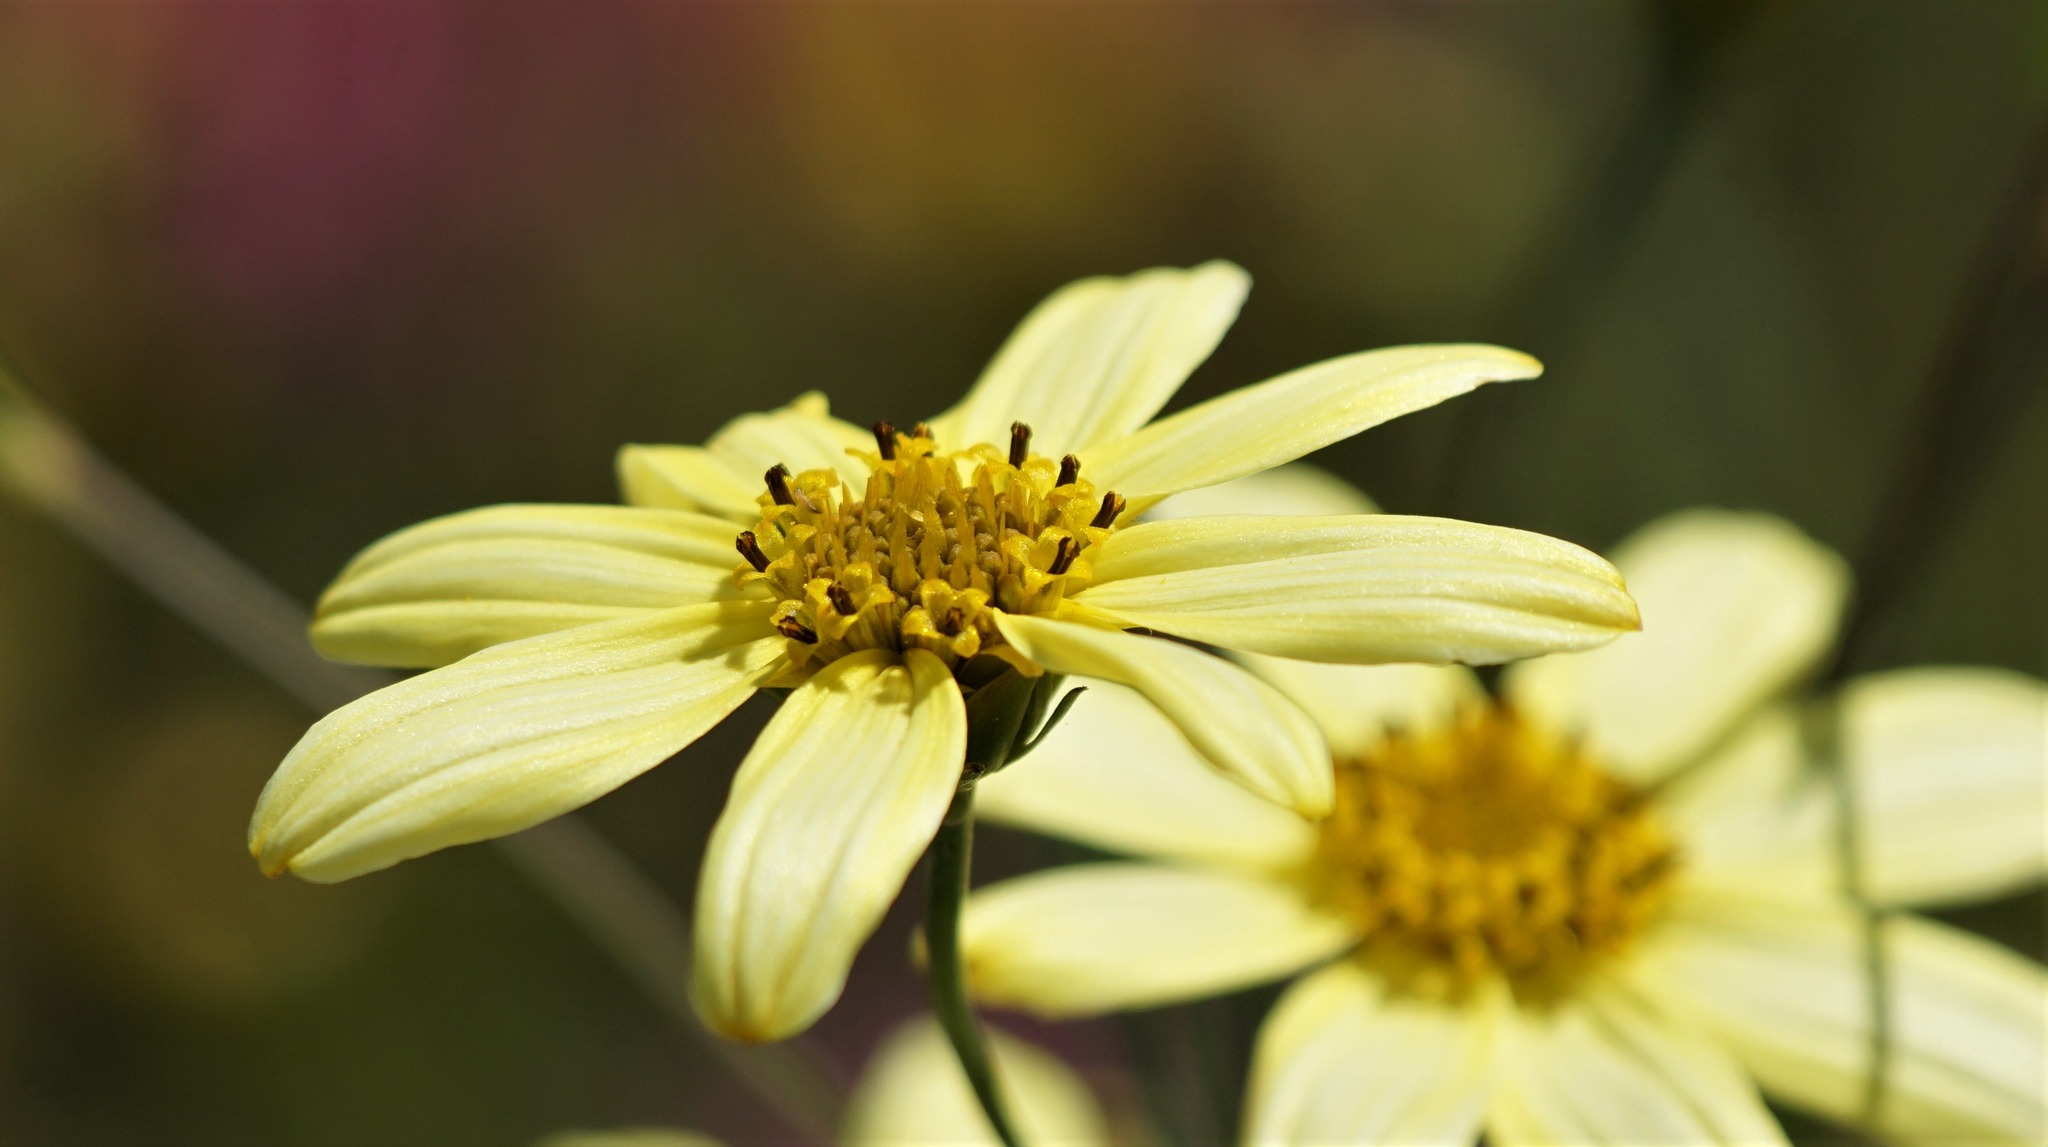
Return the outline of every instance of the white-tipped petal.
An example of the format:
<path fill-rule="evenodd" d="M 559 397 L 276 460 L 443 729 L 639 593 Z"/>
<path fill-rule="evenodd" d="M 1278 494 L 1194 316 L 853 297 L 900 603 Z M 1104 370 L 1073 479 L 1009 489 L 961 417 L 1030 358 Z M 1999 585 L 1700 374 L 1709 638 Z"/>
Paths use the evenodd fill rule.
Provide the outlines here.
<path fill-rule="evenodd" d="M 1875 1121 L 1864 1111 L 1874 1047 L 1864 919 L 1844 902 L 1693 896 L 1678 903 L 1636 965 L 1646 988 L 1692 1008 L 1772 1096 L 1901 1142 L 2003 1141 L 2032 1144 L 2048 1139 L 2048 972 L 1990 941 L 1908 915 L 1890 916 L 1882 926 L 1889 1001 L 1889 1053 Z"/>
<path fill-rule="evenodd" d="M 1390 731 L 1427 732 L 1448 726 L 1460 708 L 1485 702 L 1485 691 L 1471 671 L 1462 667 L 1409 664 L 1345 665 L 1302 661 L 1251 653 L 1233 653 L 1231 658 L 1266 680 L 1311 716 L 1322 731 L 1334 758 L 1355 758 L 1378 746 Z"/>
<path fill-rule="evenodd" d="M 1533 661 L 1510 670 L 1506 689 L 1518 710 L 1564 731 L 1586 735 L 1590 749 L 1611 768 L 1637 781 L 1648 781 L 1703 751 L 1744 715 L 1799 680 L 1830 647 L 1849 582 L 1841 559 L 1780 518 L 1765 514 L 1696 509 L 1668 516 L 1647 526 L 1616 550 L 1615 561 L 1642 610 L 1643 630 L 1594 653 Z"/>
<path fill-rule="evenodd" d="M 1493 992 L 1460 1007 L 1414 997 L 1390 997 L 1379 980 L 1350 961 L 1338 961 L 1290 987 L 1260 1028 L 1250 1089 L 1245 1141 L 1258 1147 L 1293 1147 L 1304 1144 L 1389 1144 L 1469 1147 L 1478 1137 L 1492 1076 L 1492 1047 L 1502 1004 Z"/>
<path fill-rule="evenodd" d="M 1033 661 L 1055 672 L 1102 678 L 1130 686 L 1159 708 L 1213 767 L 1256 794 L 1312 818 L 1327 814 L 1334 800 L 1334 773 L 1329 753 L 1311 719 L 1270 686 L 1228 661 L 1173 642 L 1040 617 L 998 614 L 998 624 L 1007 640 Z"/>
<path fill-rule="evenodd" d="M 1366 495 L 1341 477 L 1306 463 L 1294 462 L 1225 482 L 1172 495 L 1145 512 L 1147 520 L 1237 516 L 1325 516 L 1379 513 L 1379 507 Z"/>
<path fill-rule="evenodd" d="M 443 666 L 492 645 L 593 622 L 734 597 L 734 527 L 723 519 L 690 512 L 618 506 L 502 505 L 444 516 L 399 531 L 374 544 L 349 563 L 321 599 L 310 634 L 323 655 L 341 660 L 401 667 Z"/>
<path fill-rule="evenodd" d="M 1995 669 L 1925 668 L 1876 674 L 1850 681 L 1840 698 L 1840 749 L 1858 783 L 1856 803 L 1863 820 L 1863 885 L 1869 895 L 1888 903 L 1926 904 L 1992 897 L 2040 881 L 2048 872 L 2048 686 L 2022 674 Z"/>
<path fill-rule="evenodd" d="M 785 1038 L 811 1025 L 838 997 L 855 953 L 873 930 L 935 833 L 959 783 L 966 745 L 966 716 L 959 689 L 941 661 L 923 650 L 911 650 L 899 664 L 892 653 L 878 650 L 848 655 L 825 667 L 791 693 L 739 767 L 726 808 L 714 829 L 700 873 L 693 999 L 709 1026 L 733 1038 L 754 1042 Z"/>
<path fill-rule="evenodd" d="M 949 1042 L 935 1021 L 927 1018 L 907 1023 L 889 1036 L 870 1060 L 849 1102 L 841 1142 L 848 1147 L 994 1147 L 1000 1142 L 982 1112 Z M 995 1029 L 984 1028 L 986 1045 L 1019 1135 L 1028 1143 L 1050 1147 L 1106 1147 L 1112 1141 L 1107 1121 L 1085 1081 L 1053 1055 Z"/>
<path fill-rule="evenodd" d="M 1052 458 L 1125 435 L 1148 422 L 1214 348 L 1237 315 L 1250 283 L 1244 271 L 1226 262 L 1212 262 L 1192 269 L 1156 268 L 1122 278 L 1094 277 L 1064 286 L 1038 305 L 1012 334 L 963 401 L 931 422 L 946 448 L 1007 442 L 1013 420 L 1031 426 L 1035 452 Z"/>
<path fill-rule="evenodd" d="M 250 830 L 250 847 L 266 873 L 291 872 L 317 882 L 339 881 L 439 849 L 515 832 L 585 804 L 679 751 L 720 720 L 784 665 L 786 642 L 767 625 L 767 604 L 736 601 L 657 612 L 509 643 L 375 692 L 318 721 L 287 756 L 260 796 Z"/>
<path fill-rule="evenodd" d="M 1535 377 L 1542 366 L 1528 355 L 1482 344 L 1391 347 L 1329 360 L 1223 395 L 1153 423 L 1132 434 L 1095 445 L 1085 461 L 1097 489 L 1115 489 L 1135 502 L 1224 482 L 1295 460 L 1319 448 L 1406 413 L 1426 408 L 1485 383 Z"/>
<path fill-rule="evenodd" d="M 1487 1128 L 1489 1141 L 1505 1146 L 1570 1144 L 1623 1147 L 1784 1144 L 1786 1138 L 1735 1061 L 1701 1029 L 1633 991 L 1605 981 L 1589 981 L 1553 1010 L 1517 1012 L 1502 1053 L 1501 1074 Z"/>
<path fill-rule="evenodd" d="M 1217 773 L 1164 714 L 1130 688 L 1099 680 L 1077 679 L 1068 683 L 1088 689 L 1057 729 L 1026 757 L 977 785 L 976 812 L 986 820 L 1050 833 L 1113 851 L 1156 858 L 1212 863 L 1254 869 L 1275 869 L 1300 863 L 1314 847 L 1315 831 L 1299 814 L 1260 798 Z"/>
<path fill-rule="evenodd" d="M 1104 863 L 1052 869 L 997 884 L 972 894 L 962 923 L 963 947 L 970 989 L 983 1000 L 1053 1018 L 1151 1006 L 1216 994 L 1280 978 L 1340 952 L 1357 940 L 1354 925 L 1337 915 L 1317 909 L 1295 884 L 1247 874 L 1139 863 Z"/>
<path fill-rule="evenodd" d="M 1636 626 L 1636 610 L 1616 570 L 1590 551 L 1543 535 L 1446 519 L 1373 515 L 1341 517 L 1208 518 L 1140 523 L 1111 536 L 1093 562 L 1093 585 L 1069 599 L 1072 605 L 1127 626 L 1141 626 L 1224 647 L 1312 661 L 1363 663 L 1404 661 L 1484 663 L 1603 644 Z"/>
<path fill-rule="evenodd" d="M 696 511 L 729 519 L 743 527 L 758 520 L 760 509 L 757 499 L 764 489 L 763 474 L 743 473 L 704 447 L 677 445 L 628 445 L 621 448 L 615 463 L 624 501 L 633 506 Z"/>
<path fill-rule="evenodd" d="M 869 472 L 867 465 L 847 452 L 851 450 L 871 452 L 877 447 L 871 432 L 831 416 L 825 395 L 809 391 L 783 407 L 771 411 L 741 415 L 714 434 L 706 443 L 707 449 L 741 475 L 756 479 L 755 496 L 765 489 L 764 473 L 778 463 L 796 473 L 817 469 L 834 469 L 855 492 L 864 489 Z"/>

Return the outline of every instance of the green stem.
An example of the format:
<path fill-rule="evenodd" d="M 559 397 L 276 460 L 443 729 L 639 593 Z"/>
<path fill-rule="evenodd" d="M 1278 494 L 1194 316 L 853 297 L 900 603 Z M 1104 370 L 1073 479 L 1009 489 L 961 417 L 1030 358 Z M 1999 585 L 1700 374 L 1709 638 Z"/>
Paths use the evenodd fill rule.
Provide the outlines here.
<path fill-rule="evenodd" d="M 973 785 L 968 783 L 958 790 L 930 850 L 929 885 L 925 931 L 928 953 L 928 982 L 934 1011 L 954 1050 L 990 1126 L 1005 1147 L 1019 1147 L 1020 1142 L 1009 1119 L 979 1027 L 968 1003 L 959 934 L 962 910 L 968 887 L 973 839 Z"/>

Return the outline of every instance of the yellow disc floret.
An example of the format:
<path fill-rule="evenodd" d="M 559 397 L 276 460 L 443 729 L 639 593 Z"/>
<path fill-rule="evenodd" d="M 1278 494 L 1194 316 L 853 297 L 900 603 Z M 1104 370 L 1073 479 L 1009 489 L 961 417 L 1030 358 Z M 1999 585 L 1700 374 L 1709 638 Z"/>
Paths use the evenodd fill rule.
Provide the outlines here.
<path fill-rule="evenodd" d="M 1311 877 L 1319 897 L 1352 915 L 1367 938 L 1359 956 L 1409 988 L 1435 994 L 1459 994 L 1489 975 L 1502 975 L 1526 1002 L 1554 998 L 1586 967 L 1625 948 L 1662 904 L 1675 866 L 1675 850 L 1638 791 L 1603 772 L 1578 746 L 1533 728 L 1503 705 L 1467 710 L 1451 728 L 1423 736 L 1394 736 L 1361 760 L 1338 762 L 1336 811 L 1325 823 Z"/>
<path fill-rule="evenodd" d="M 852 490 L 829 468 L 792 475 L 780 465 L 767 473 L 760 523 L 737 538 L 740 585 L 764 587 L 779 602 L 771 620 L 790 641 L 792 663 L 800 674 L 857 650 L 923 648 L 955 667 L 978 654 L 1009 655 L 993 613 L 1051 613 L 1065 595 L 1089 583 L 1091 550 L 1118 527 L 1125 501 L 1111 491 L 1098 497 L 1073 454 L 1057 461 L 1029 453 L 1029 428 L 1016 423 L 1007 452 L 986 444 L 942 454 L 922 423 L 907 435 L 882 422 L 875 427 L 877 451 L 855 454 L 871 467 L 864 489 Z"/>

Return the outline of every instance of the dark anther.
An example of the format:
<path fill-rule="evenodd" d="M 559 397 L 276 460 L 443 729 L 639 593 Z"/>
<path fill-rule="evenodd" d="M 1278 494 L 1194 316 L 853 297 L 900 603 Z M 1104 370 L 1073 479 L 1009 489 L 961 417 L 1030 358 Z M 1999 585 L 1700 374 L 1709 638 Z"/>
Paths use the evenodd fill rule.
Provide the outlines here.
<path fill-rule="evenodd" d="M 816 632 L 802 624 L 792 617 L 784 617 L 776 622 L 776 628 L 786 637 L 808 644 L 817 644 L 818 638 Z"/>
<path fill-rule="evenodd" d="M 1067 454 L 1062 458 L 1056 485 L 1061 486 L 1072 484 L 1078 477 L 1081 463 L 1079 458 L 1072 454 Z"/>
<path fill-rule="evenodd" d="M 1028 456 L 1028 451 L 1031 434 L 1031 428 L 1021 421 L 1012 423 L 1008 457 L 1010 466 L 1021 467 Z"/>
<path fill-rule="evenodd" d="M 786 465 L 778 463 L 765 473 L 765 482 L 776 504 L 781 505 L 793 505 L 795 500 L 789 484 L 790 471 Z"/>
<path fill-rule="evenodd" d="M 930 440 L 934 440 L 934 431 L 926 422 L 920 421 L 913 425 L 912 437 Z"/>
<path fill-rule="evenodd" d="M 1126 501 L 1112 490 L 1104 494 L 1100 507 L 1090 524 L 1098 528 L 1110 526 L 1123 511 L 1126 505 Z"/>
<path fill-rule="evenodd" d="M 738 551 L 757 572 L 765 572 L 769 564 L 769 560 L 760 548 L 756 537 L 752 531 L 743 531 L 736 539 L 735 546 Z"/>
<path fill-rule="evenodd" d="M 850 592 L 841 584 L 835 582 L 829 586 L 826 592 L 827 599 L 835 610 L 842 616 L 853 616 L 857 611 L 857 606 Z"/>
<path fill-rule="evenodd" d="M 872 430 L 875 437 L 880 455 L 885 460 L 894 460 L 896 450 L 896 428 L 886 419 L 873 424 Z"/>
<path fill-rule="evenodd" d="M 1080 543 L 1071 537 L 1064 537 L 1059 540 L 1054 559 L 1048 569 L 1049 575 L 1058 576 L 1067 573 L 1077 559 L 1081 549 Z"/>

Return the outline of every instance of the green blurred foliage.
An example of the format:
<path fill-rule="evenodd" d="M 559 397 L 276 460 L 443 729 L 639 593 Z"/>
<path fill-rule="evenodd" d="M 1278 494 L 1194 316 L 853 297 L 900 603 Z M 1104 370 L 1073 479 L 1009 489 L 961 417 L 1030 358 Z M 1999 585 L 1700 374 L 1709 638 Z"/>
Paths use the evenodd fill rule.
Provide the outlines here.
<path fill-rule="evenodd" d="M 1322 459 L 1399 512 L 1453 512 L 1605 546 L 1662 511 L 1699 503 L 1771 509 L 1853 553 L 1913 422 L 1913 398 L 2042 111 L 2044 22 L 2029 0 L 1702 5 L 1621 2 L 1235 6 L 893 5 L 46 3 L 0 2 L 0 340 L 41 390 L 117 462 L 261 571 L 308 601 L 353 551 L 398 525 L 483 502 L 608 500 L 618 443 L 699 440 L 731 416 L 822 387 L 852 420 L 909 419 L 947 406 L 1031 303 L 1071 277 L 1226 256 L 1256 277 L 1245 318 L 1181 403 L 1330 355 L 1410 340 L 1507 340 L 1547 359 L 1545 379 L 1481 392 L 1330 449 Z M 10 1142 L 521 1143 L 563 1126 L 690 1125 L 745 1143 L 762 1119 L 553 908 L 486 849 L 459 849 L 338 889 L 263 883 L 241 854 L 241 827 L 259 785 L 307 717 L 40 520 L 0 510 L 0 1137 Z M 2044 669 L 2048 404 L 2034 398 L 1969 499 L 1929 524 L 1923 574 L 1877 623 L 1865 668 L 1944 661 Z M 591 810 L 592 819 L 684 902 L 731 770 L 766 709 L 763 705 Z M 899 904 L 820 1033 L 848 1069 L 920 996 Z M 1117 1089 L 1121 1048 L 1101 1025 L 1038 1033 Z M 1972 912 L 1967 922 L 2039 954 L 2038 898 Z M 992 878 L 1045 860 L 1048 845 L 990 832 L 981 865 Z"/>

